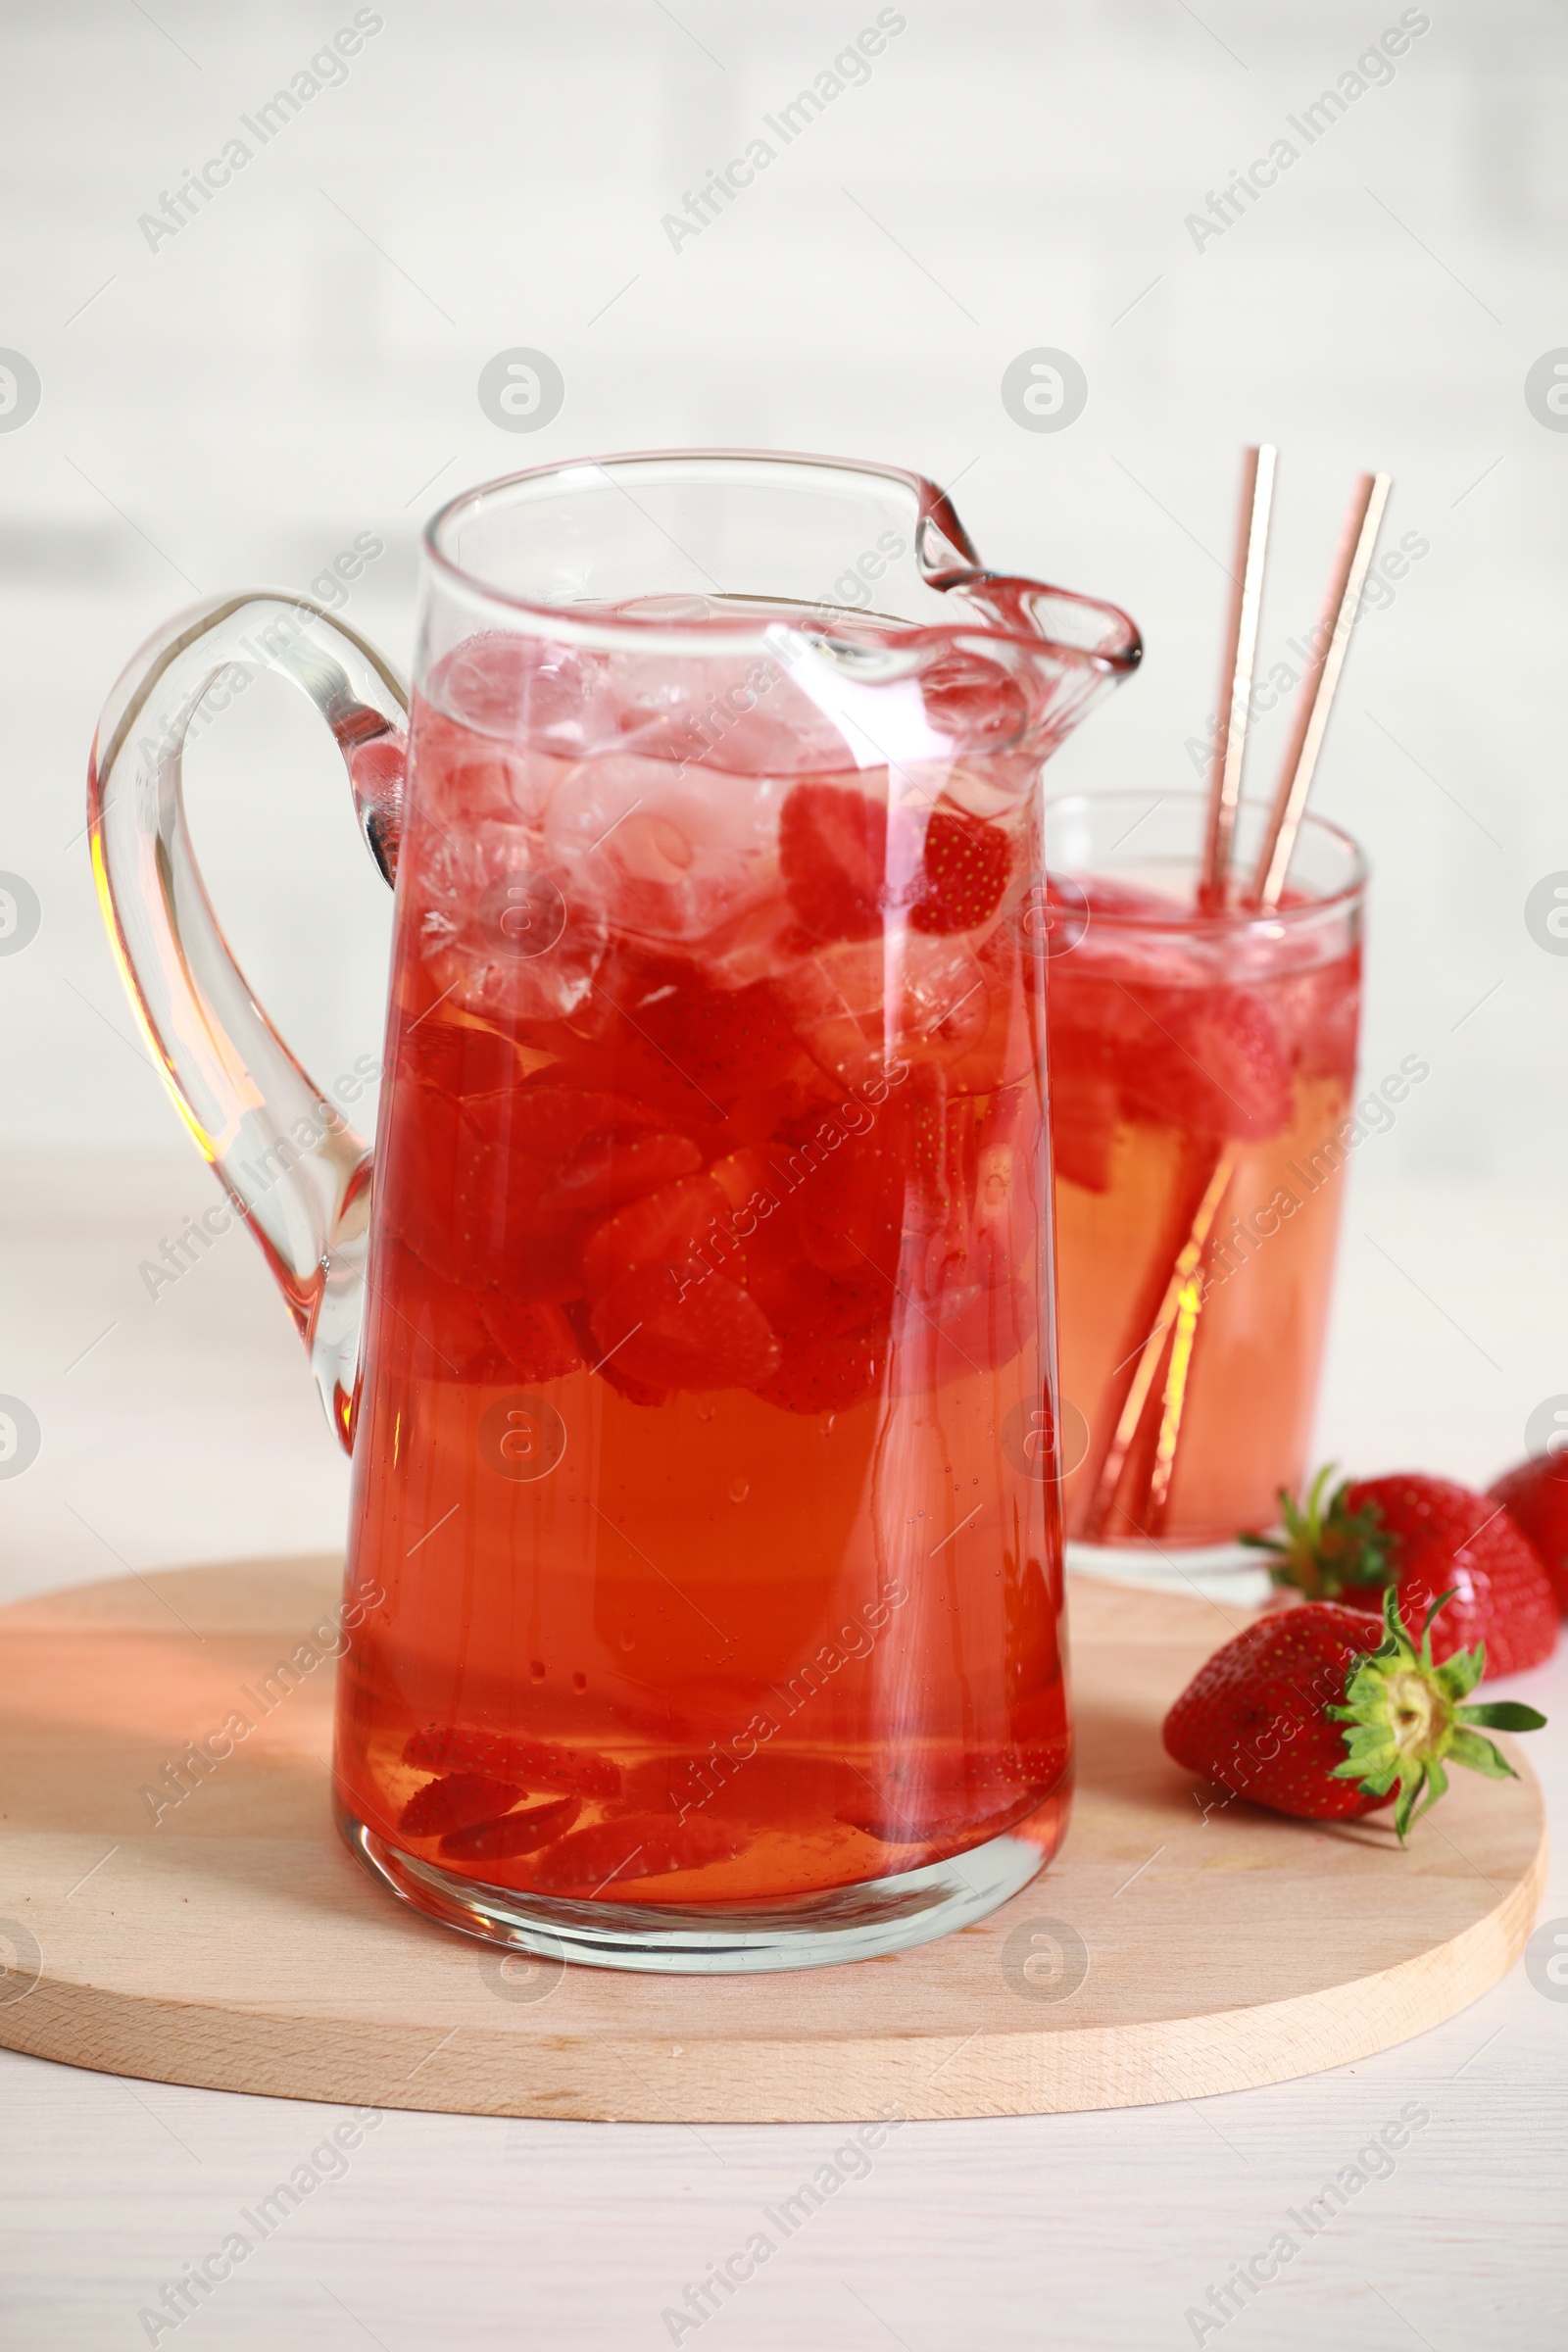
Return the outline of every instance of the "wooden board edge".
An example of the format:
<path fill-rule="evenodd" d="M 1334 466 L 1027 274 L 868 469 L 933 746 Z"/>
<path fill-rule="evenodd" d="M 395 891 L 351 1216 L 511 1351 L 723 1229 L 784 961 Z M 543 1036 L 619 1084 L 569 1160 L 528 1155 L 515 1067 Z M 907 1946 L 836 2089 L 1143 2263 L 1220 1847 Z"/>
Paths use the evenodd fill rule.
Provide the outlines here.
<path fill-rule="evenodd" d="M 1363 2059 L 1443 2024 L 1492 1987 L 1514 1962 L 1529 1936 L 1546 1876 L 1544 1828 L 1530 1868 L 1492 1910 L 1447 1943 L 1367 1978 L 1286 2000 L 1165 2023 L 979 2034 L 931 2062 L 940 2042 L 920 2034 L 833 2038 L 810 2044 L 763 2039 L 684 2046 L 638 2037 L 617 2043 L 600 2034 L 477 2035 L 469 2029 L 431 2046 L 432 2025 L 301 2018 L 138 1999 L 47 1978 L 0 2013 L 0 2044 L 38 2058 L 138 2079 L 325 2104 L 594 2122 L 805 2123 L 849 2125 L 882 2120 L 950 2121 L 1163 2104 L 1264 2086 Z"/>

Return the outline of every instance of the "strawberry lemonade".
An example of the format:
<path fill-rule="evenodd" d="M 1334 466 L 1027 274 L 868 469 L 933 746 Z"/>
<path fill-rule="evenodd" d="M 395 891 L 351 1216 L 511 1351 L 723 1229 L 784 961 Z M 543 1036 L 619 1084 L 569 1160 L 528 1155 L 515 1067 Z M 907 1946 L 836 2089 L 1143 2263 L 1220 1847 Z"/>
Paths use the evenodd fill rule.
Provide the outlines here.
<path fill-rule="evenodd" d="M 1046 1858 L 1062 1831 L 1070 1751 L 1060 1638 L 1060 1530 L 1054 1458 L 1042 968 L 1023 922 L 1039 858 L 1036 776 L 1049 740 L 1025 662 L 950 648 L 873 720 L 786 612 L 748 606 L 754 628 L 776 618 L 777 658 L 710 657 L 695 686 L 654 661 L 481 631 L 437 662 L 415 708 L 362 1391 L 353 1574 L 386 1592 L 344 1666 L 336 1774 L 345 1815 L 430 1885 L 506 1890 L 537 1917 L 557 1901 L 732 1911 L 908 1873 L 1009 1833 Z M 863 623 L 868 663 L 886 641 Z"/>
<path fill-rule="evenodd" d="M 1193 907 L 1191 859 L 1175 853 L 1201 810 L 1145 799 L 1119 794 L 1048 809 L 1048 858 L 1052 863 L 1050 1035 L 1061 1390 L 1079 1437 L 1063 1487 L 1068 1536 L 1102 1544 L 1218 1544 L 1274 1522 L 1280 1488 L 1297 1489 L 1307 1461 L 1347 1160 L 1365 1131 L 1352 1108 L 1360 990 L 1360 871 L 1352 845 L 1327 825 L 1303 826 L 1296 869 L 1300 878 L 1272 912 Z M 1400 1100 L 1427 1072 L 1413 1055 L 1384 1091 Z M 1124 859 L 1108 854 L 1114 834 L 1128 834 Z"/>

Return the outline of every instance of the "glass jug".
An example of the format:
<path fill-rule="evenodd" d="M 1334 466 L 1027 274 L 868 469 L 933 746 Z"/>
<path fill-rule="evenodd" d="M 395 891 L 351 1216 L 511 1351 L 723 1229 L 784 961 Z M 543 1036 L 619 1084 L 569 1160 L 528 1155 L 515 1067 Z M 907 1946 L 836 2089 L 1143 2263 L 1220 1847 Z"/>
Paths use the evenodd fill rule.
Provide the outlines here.
<path fill-rule="evenodd" d="M 543 466 L 454 499 L 426 531 L 414 705 L 372 648 L 308 601 L 240 595 L 186 612 L 140 653 L 109 701 L 91 760 L 91 839 L 105 915 L 137 1012 L 186 1124 L 269 1256 L 354 1470 L 349 1584 L 361 1626 L 340 1669 L 334 1783 L 341 1833 L 373 1875 L 420 1912 L 486 1938 L 605 1966 L 702 1971 L 797 1967 L 891 1951 L 979 1918 L 1028 1883 L 1060 1841 L 1070 1780 L 1054 1361 L 1038 786 L 1042 760 L 1141 652 L 1135 628 L 1114 609 L 982 567 L 947 499 L 921 477 L 882 466 L 783 456 L 675 453 Z M 273 1032 L 229 954 L 195 864 L 181 808 L 180 748 L 197 710 L 266 662 L 305 688 L 342 748 L 368 845 L 398 899 L 375 1156 Z"/>

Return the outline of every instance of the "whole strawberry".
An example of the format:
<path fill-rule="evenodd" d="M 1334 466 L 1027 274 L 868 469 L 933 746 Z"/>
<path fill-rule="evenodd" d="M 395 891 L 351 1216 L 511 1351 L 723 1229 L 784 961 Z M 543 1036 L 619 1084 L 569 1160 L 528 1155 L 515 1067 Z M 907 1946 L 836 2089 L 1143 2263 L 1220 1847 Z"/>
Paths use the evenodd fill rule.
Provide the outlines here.
<path fill-rule="evenodd" d="M 1298 1818 L 1329 1820 L 1360 1817 L 1394 1801 L 1398 1838 L 1447 1788 L 1446 1764 L 1462 1764 L 1491 1777 L 1517 1777 L 1494 1744 L 1475 1726 L 1522 1731 L 1541 1727 L 1545 1718 L 1521 1702 L 1461 1703 L 1485 1671 L 1485 1651 L 1477 1647 L 1434 1663 L 1432 1634 L 1442 1601 L 1427 1616 L 1419 1652 L 1408 1638 L 1394 1590 L 1383 1594 L 1383 1635 L 1361 1612 L 1318 1601 L 1261 1618 L 1214 1654 L 1178 1698 L 1163 1724 L 1164 1746 L 1176 1761 L 1242 1797 Z"/>
<path fill-rule="evenodd" d="M 1509 1516 L 1535 1548 L 1552 1585 L 1560 1610 L 1568 1615 L 1568 1458 L 1549 1452 L 1543 1457 L 1530 1459 L 1498 1479 L 1489 1492 L 1492 1499 L 1504 1505 Z"/>
<path fill-rule="evenodd" d="M 1338 1600 L 1349 1608 L 1379 1611 L 1386 1587 L 1395 1589 L 1407 1619 L 1421 1620 L 1444 1593 L 1453 1596 L 1435 1632 L 1435 1653 L 1441 1660 L 1473 1643 L 1484 1642 L 1491 1675 L 1506 1675 L 1537 1665 L 1550 1654 L 1556 1639 L 1559 1610 L 1541 1559 L 1500 1503 L 1451 1481 L 1415 1472 L 1342 1484 L 1325 1504 L 1324 1492 L 1332 1471 L 1326 1467 L 1315 1480 L 1302 1507 L 1282 1492 L 1283 1537 L 1243 1539 L 1269 1553 L 1274 1582 L 1295 1587 L 1313 1599 Z"/>

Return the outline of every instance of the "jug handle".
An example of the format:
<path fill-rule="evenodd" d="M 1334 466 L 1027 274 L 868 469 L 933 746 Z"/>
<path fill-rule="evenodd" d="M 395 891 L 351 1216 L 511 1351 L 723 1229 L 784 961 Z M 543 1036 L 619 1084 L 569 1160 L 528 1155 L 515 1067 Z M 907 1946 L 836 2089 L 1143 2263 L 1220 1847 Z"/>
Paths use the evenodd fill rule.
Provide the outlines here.
<path fill-rule="evenodd" d="M 387 882 L 395 877 L 409 710 L 406 688 L 372 647 L 314 602 L 261 592 L 207 601 L 174 617 L 144 646 L 115 686 L 99 721 L 88 768 L 88 817 L 96 886 L 117 960 L 156 1064 L 198 1147 L 261 1247 L 305 1342 L 327 1412 L 346 1449 L 352 1449 L 370 1209 L 371 1152 L 333 1099 L 317 1086 L 274 1030 L 228 949 L 205 888 L 188 831 L 182 794 L 182 751 L 199 710 L 221 710 L 266 667 L 282 672 L 315 702 L 344 756 L 364 833 Z M 341 1100 L 358 1100 L 364 1085 L 353 1075 L 337 1082 Z"/>

